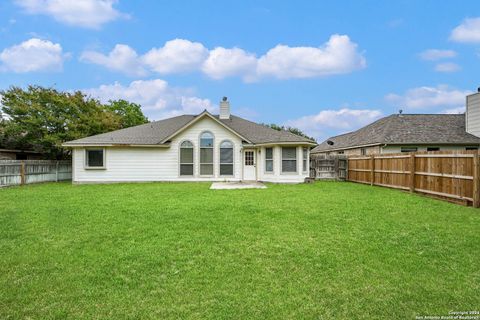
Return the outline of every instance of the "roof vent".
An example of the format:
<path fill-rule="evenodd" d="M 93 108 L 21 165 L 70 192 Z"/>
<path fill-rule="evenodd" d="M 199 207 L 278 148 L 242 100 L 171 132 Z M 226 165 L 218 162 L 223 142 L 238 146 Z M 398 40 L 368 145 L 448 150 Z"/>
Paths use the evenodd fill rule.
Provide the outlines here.
<path fill-rule="evenodd" d="M 478 91 L 480 94 L 480 87 L 478 87 L 477 89 L 477 93 Z"/>
<path fill-rule="evenodd" d="M 334 143 L 332 140 L 327 140 L 327 144 L 331 146 L 335 144 Z"/>
<path fill-rule="evenodd" d="M 220 103 L 220 113 L 219 118 L 222 119 L 230 119 L 230 104 L 227 97 L 225 95 L 222 99 L 222 100 Z"/>
<path fill-rule="evenodd" d="M 399 109 L 399 117 L 401 117 L 403 112 L 403 110 L 401 109 Z"/>

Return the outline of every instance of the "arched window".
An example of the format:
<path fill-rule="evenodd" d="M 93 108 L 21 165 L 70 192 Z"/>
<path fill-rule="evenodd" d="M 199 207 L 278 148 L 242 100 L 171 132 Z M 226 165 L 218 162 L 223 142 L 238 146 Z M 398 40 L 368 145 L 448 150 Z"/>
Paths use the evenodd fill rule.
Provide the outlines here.
<path fill-rule="evenodd" d="M 192 176 L 193 174 L 194 163 L 193 154 L 194 154 L 193 149 L 194 151 L 193 144 L 189 141 L 185 141 L 181 143 L 180 148 L 180 175 L 183 176 Z"/>
<path fill-rule="evenodd" d="M 234 154 L 233 149 L 233 143 L 228 140 L 224 140 L 220 145 L 220 175 L 226 176 L 230 176 L 233 175 Z"/>
<path fill-rule="evenodd" d="M 213 162 L 214 156 L 213 158 L 214 137 L 211 132 L 205 131 L 200 136 L 200 175 L 213 175 L 214 170 L 213 169 Z"/>

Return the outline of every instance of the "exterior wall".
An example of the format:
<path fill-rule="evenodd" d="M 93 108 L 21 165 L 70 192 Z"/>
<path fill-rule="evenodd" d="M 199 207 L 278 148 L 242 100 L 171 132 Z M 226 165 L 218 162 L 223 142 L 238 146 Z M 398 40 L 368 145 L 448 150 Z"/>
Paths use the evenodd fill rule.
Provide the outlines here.
<path fill-rule="evenodd" d="M 466 130 L 467 132 L 476 136 L 480 136 L 480 93 L 478 93 L 467 96 L 466 117 Z"/>
<path fill-rule="evenodd" d="M 0 151 L 0 160 L 16 160 L 16 153 L 10 152 L 4 152 Z"/>
<path fill-rule="evenodd" d="M 462 145 L 463 146 L 455 145 L 446 145 L 444 146 L 433 145 L 429 146 L 413 146 L 418 148 L 417 151 L 420 152 L 426 152 L 428 147 L 436 147 L 440 148 L 439 151 L 464 151 L 466 150 L 466 146 Z M 381 151 L 386 154 L 389 153 L 401 153 L 401 150 L 402 146 L 393 145 L 388 145 L 390 146 L 383 147 Z M 408 145 L 403 146 L 404 147 L 413 147 L 409 145 Z M 477 147 L 479 146 L 472 145 L 472 147 Z"/>
<path fill-rule="evenodd" d="M 239 137 L 209 118 L 205 117 L 172 139 L 171 146 L 167 148 L 109 147 L 105 148 L 106 156 L 106 169 L 85 169 L 85 148 L 75 148 L 73 154 L 74 171 L 73 182 L 102 182 L 141 181 L 208 181 L 241 180 L 243 160 L 241 154 L 242 142 Z M 211 131 L 214 135 L 214 176 L 199 176 L 199 136 L 204 131 Z M 234 145 L 234 175 L 222 177 L 219 173 L 219 146 L 222 141 L 229 139 Z M 194 146 L 194 176 L 187 177 L 179 175 L 179 145 L 186 140 L 190 140 Z"/>
<path fill-rule="evenodd" d="M 341 150 L 344 152 L 342 153 L 338 151 L 326 152 L 322 152 L 320 153 L 326 154 L 330 154 L 334 155 L 339 154 L 343 154 L 347 156 L 357 155 L 361 155 L 361 149 L 365 149 L 366 151 L 366 155 L 377 154 L 381 152 L 380 146 L 373 146 L 369 147 L 361 148 L 356 148 Z"/>
<path fill-rule="evenodd" d="M 384 147 L 376 146 L 368 147 L 364 148 L 366 151 L 366 155 L 377 154 L 381 153 L 385 154 L 392 153 L 401 153 L 401 147 L 417 147 L 417 152 L 422 152 L 427 151 L 427 147 L 436 147 L 440 148 L 439 151 L 465 151 L 467 146 L 463 145 L 431 145 L 427 146 L 409 145 L 388 145 Z M 343 154 L 349 156 L 357 155 L 361 155 L 361 148 L 355 148 L 351 149 L 347 149 L 343 150 Z M 339 151 L 333 151 L 328 154 L 339 154 Z M 479 146 L 473 145 L 470 147 L 477 147 Z M 326 151 L 321 153 L 327 153 Z"/>
<path fill-rule="evenodd" d="M 307 170 L 303 172 L 302 163 L 303 147 L 299 146 L 296 147 L 297 151 L 297 171 L 294 173 L 281 173 L 282 150 L 282 146 L 278 145 L 272 145 L 273 151 L 273 173 L 265 172 L 265 162 L 266 152 L 265 150 L 267 147 L 258 148 L 257 153 L 257 179 L 261 181 L 269 182 L 282 183 L 297 183 L 304 182 L 305 178 L 309 177 L 309 173 L 310 169 L 309 164 L 309 154 L 310 148 L 308 146 L 307 163 Z M 288 147 L 292 147 L 290 144 Z"/>
<path fill-rule="evenodd" d="M 47 159 L 41 154 L 24 152 L 8 151 L 0 151 L 0 160 L 16 160 L 20 158 L 22 158 L 28 160 L 38 160 Z"/>

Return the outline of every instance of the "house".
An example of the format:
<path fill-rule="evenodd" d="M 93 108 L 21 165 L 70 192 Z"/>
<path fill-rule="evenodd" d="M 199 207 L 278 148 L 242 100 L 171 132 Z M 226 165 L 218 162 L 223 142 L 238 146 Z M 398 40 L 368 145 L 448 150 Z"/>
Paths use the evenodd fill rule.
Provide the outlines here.
<path fill-rule="evenodd" d="M 397 114 L 382 118 L 356 131 L 332 137 L 323 142 L 312 150 L 312 154 L 331 154 L 364 155 L 383 153 L 393 153 L 423 151 L 466 150 L 478 149 L 480 142 L 480 138 L 465 131 L 465 115 L 461 114 Z"/>
<path fill-rule="evenodd" d="M 364 155 L 383 153 L 392 153 L 424 151 L 469 150 L 477 150 L 480 145 L 480 89 L 478 93 L 467 96 L 466 114 L 397 114 L 388 116 L 378 120 L 356 131 L 332 137 L 327 139 L 312 150 L 312 154 L 331 154 Z"/>
<path fill-rule="evenodd" d="M 231 181 L 252 180 L 285 183 L 289 182 L 296 183 L 303 182 L 309 174 L 309 149 L 317 143 L 306 138 L 284 131 L 280 131 L 231 115 L 229 101 L 225 98 L 221 101 L 219 116 L 205 111 L 197 115 L 184 115 L 107 133 L 67 142 L 63 146 L 71 148 L 73 165 L 72 180 L 76 183 L 145 181 Z"/>
<path fill-rule="evenodd" d="M 31 150 L 6 149 L 4 149 L 0 148 L 0 160 L 38 160 L 45 159 L 46 155 L 40 152 L 35 151 Z"/>

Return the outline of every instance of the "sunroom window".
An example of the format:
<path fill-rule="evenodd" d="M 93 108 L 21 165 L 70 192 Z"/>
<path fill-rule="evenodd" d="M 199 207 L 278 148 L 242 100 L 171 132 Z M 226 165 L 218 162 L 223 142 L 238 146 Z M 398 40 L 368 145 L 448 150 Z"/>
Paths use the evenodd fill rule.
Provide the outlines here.
<path fill-rule="evenodd" d="M 214 159 L 213 155 L 214 137 L 212 133 L 207 131 L 202 133 L 200 137 L 200 175 L 213 175 L 213 159 Z"/>
<path fill-rule="evenodd" d="M 227 140 L 223 141 L 220 145 L 220 175 L 233 175 L 233 167 L 234 159 L 233 148 L 233 144 L 231 141 Z"/>
<path fill-rule="evenodd" d="M 194 151 L 193 144 L 189 141 L 183 141 L 180 147 L 180 175 L 183 176 L 191 176 L 193 175 L 194 165 Z"/>
<path fill-rule="evenodd" d="M 308 162 L 308 149 L 304 147 L 302 150 L 303 151 L 302 155 L 304 156 L 302 158 L 303 172 L 307 172 Z"/>
<path fill-rule="evenodd" d="M 297 170 L 297 159 L 296 148 L 294 147 L 283 147 L 282 150 L 282 172 L 296 172 Z"/>
<path fill-rule="evenodd" d="M 86 151 L 85 166 L 88 168 L 104 168 L 104 150 L 105 149 L 102 148 L 98 149 L 88 149 L 84 150 Z"/>
<path fill-rule="evenodd" d="M 266 148 L 265 151 L 265 172 L 273 172 L 273 148 Z"/>

